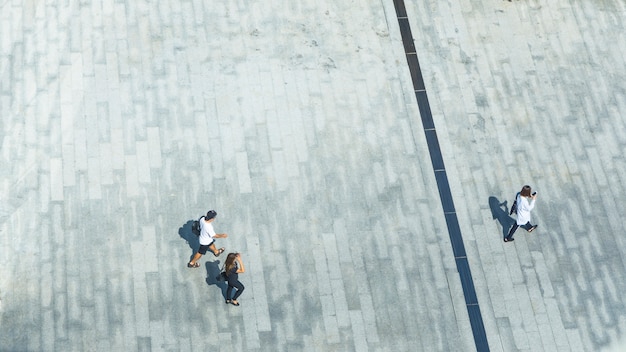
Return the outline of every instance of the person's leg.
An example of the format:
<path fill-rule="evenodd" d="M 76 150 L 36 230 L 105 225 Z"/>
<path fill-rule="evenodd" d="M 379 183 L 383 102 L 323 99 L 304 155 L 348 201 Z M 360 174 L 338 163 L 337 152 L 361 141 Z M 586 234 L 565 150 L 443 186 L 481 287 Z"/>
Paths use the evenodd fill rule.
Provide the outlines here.
<path fill-rule="evenodd" d="M 188 263 L 188 267 L 199 267 L 199 265 L 197 262 L 206 252 L 209 247 L 205 245 L 200 245 L 199 249 L 198 250 L 195 254 L 191 261 Z"/>
<path fill-rule="evenodd" d="M 538 225 L 533 225 L 529 222 L 528 221 L 526 225 L 525 223 L 525 228 L 528 232 L 532 232 L 537 226 Z"/>
<path fill-rule="evenodd" d="M 194 256 L 190 262 L 188 264 L 189 267 L 197 267 L 197 262 L 201 257 L 203 255 L 198 252 L 197 251 L 194 255 Z"/>
<path fill-rule="evenodd" d="M 223 253 L 225 249 L 223 248 L 217 249 L 215 245 L 215 242 L 212 242 L 209 246 L 209 248 L 213 253 L 216 257 Z"/>
<path fill-rule="evenodd" d="M 517 223 L 514 223 L 512 228 L 510 230 L 507 236 L 505 237 L 504 241 L 506 242 L 513 241 L 513 235 L 519 226 Z"/>
<path fill-rule="evenodd" d="M 232 291 L 234 287 L 229 283 L 228 286 L 226 293 L 226 303 L 230 303 L 231 301 L 231 299 L 230 299 Z"/>
<path fill-rule="evenodd" d="M 237 281 L 232 285 L 237 289 L 237 291 L 231 300 L 234 304 L 237 304 L 237 298 L 241 295 L 245 288 L 243 284 L 241 282 Z"/>

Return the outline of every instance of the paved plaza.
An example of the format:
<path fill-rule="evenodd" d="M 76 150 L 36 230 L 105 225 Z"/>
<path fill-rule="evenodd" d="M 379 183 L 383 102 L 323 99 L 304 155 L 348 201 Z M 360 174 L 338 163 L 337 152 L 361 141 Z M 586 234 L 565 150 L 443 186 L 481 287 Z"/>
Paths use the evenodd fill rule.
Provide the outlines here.
<path fill-rule="evenodd" d="M 0 351 L 485 351 L 626 351 L 626 223 L 626 1 L 448 0 L 277 1 L 123 0 L 1 0 L 0 13 Z M 247 271 L 239 276 L 245 287 L 238 307 L 224 304 L 225 284 L 215 279 L 226 257 L 203 256 L 200 269 L 185 266 L 199 245 L 191 223 L 210 208 L 218 212 L 215 229 L 230 236 L 216 241 L 229 252 L 241 252 Z M 519 229 L 512 243 L 503 243 L 503 235 L 515 220 L 507 214 L 514 196 L 527 183 L 539 193 L 532 220 L 540 225 L 531 235 Z M 435 128 L 424 126 L 399 24 L 399 4 L 405 8 Z M 427 136 L 436 133 L 452 198 L 442 197 Z M 455 257 L 446 202 L 453 202 L 466 257 Z M 465 276 L 459 274 L 460 259 L 468 263 L 477 304 L 468 305 Z M 489 347 L 477 345 L 475 323 L 480 320 Z"/>

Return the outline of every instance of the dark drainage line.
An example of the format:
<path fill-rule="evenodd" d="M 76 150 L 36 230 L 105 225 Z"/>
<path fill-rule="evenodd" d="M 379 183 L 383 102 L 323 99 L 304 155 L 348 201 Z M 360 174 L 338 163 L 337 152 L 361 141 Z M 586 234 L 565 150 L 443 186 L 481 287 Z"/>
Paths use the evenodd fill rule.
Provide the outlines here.
<path fill-rule="evenodd" d="M 477 351 L 489 351 L 489 347 L 470 269 L 466 254 L 456 213 L 438 140 L 426 92 L 424 83 L 415 48 L 405 7 L 404 0 L 393 0 L 407 60 L 426 138 L 445 217 L 458 272 L 460 276 L 463 291 Z"/>

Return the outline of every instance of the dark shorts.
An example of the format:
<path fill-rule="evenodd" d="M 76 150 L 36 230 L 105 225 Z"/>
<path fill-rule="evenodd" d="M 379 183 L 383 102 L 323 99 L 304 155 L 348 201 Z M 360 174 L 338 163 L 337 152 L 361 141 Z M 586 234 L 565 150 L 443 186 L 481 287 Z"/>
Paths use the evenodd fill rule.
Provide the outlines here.
<path fill-rule="evenodd" d="M 214 242 L 212 242 L 208 245 L 200 245 L 198 252 L 203 255 L 205 255 L 210 246 L 213 245 Z"/>

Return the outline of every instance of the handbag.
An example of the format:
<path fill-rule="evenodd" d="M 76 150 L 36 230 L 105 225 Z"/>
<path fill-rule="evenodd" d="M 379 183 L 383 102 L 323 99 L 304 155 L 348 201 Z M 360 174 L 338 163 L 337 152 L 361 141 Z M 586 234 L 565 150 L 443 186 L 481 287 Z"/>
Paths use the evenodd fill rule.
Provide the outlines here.
<path fill-rule="evenodd" d="M 515 199 L 512 205 L 511 206 L 509 215 L 512 215 L 513 213 L 517 213 L 517 199 L 519 195 L 519 193 L 517 193 L 515 197 Z"/>
<path fill-rule="evenodd" d="M 221 271 L 219 275 L 216 276 L 216 280 L 219 281 L 227 281 L 227 275 L 225 271 Z"/>

